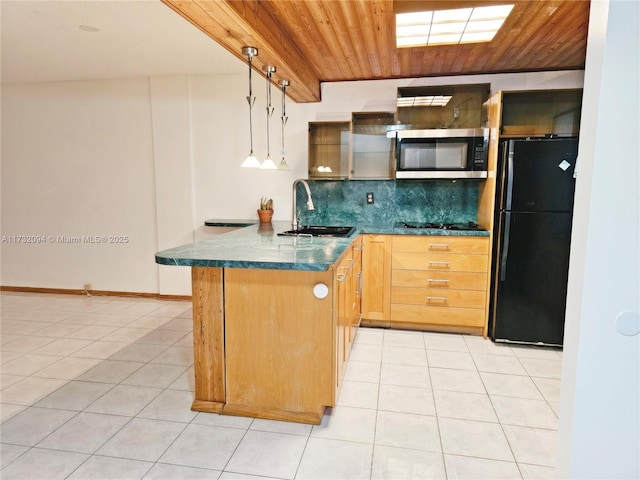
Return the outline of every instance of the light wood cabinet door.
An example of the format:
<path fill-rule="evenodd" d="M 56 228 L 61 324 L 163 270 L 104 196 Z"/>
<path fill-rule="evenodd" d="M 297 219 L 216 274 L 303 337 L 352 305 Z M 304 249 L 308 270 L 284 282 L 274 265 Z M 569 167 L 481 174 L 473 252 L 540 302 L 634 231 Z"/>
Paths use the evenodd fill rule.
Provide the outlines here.
<path fill-rule="evenodd" d="M 418 305 L 443 307 L 484 308 L 486 301 L 486 296 L 485 291 L 462 290 L 442 289 L 434 289 L 415 287 L 397 287 L 393 286 L 391 296 L 392 304 L 400 303 Z"/>
<path fill-rule="evenodd" d="M 348 357 L 348 318 L 347 298 L 348 284 L 345 273 L 337 273 L 334 290 L 337 297 L 337 309 L 335 313 L 335 327 L 336 331 L 335 335 L 336 355 L 336 393 L 342 383 L 346 368 Z"/>
<path fill-rule="evenodd" d="M 488 255 L 440 254 L 442 253 L 406 252 L 394 252 L 392 256 L 393 269 L 423 270 L 436 271 L 446 271 L 487 272 L 488 268 Z"/>
<path fill-rule="evenodd" d="M 393 270 L 392 277 L 392 285 L 399 287 L 420 287 L 438 289 L 463 290 L 479 290 L 483 291 L 486 289 L 487 275 L 485 272 L 447 272 L 419 270 Z"/>
<path fill-rule="evenodd" d="M 395 236 L 393 246 L 393 252 L 409 252 L 414 253 L 418 252 L 429 253 L 454 254 L 476 254 L 485 255 L 489 253 L 489 243 L 487 238 L 483 237 L 427 236 L 409 235 L 403 236 Z"/>
<path fill-rule="evenodd" d="M 288 418 L 286 412 L 299 412 L 300 417 L 320 420 L 324 406 L 334 405 L 336 393 L 334 361 L 333 278 L 333 271 L 320 272 L 283 270 L 238 269 L 228 268 L 224 272 L 225 335 L 224 342 L 225 352 L 224 367 L 226 371 L 226 412 L 252 412 L 253 417 L 278 418 L 276 414 L 281 411 L 281 418 Z M 317 299 L 312 290 L 318 282 L 330 287 L 329 296 Z M 264 417 L 266 411 L 270 416 Z"/>
<path fill-rule="evenodd" d="M 335 281 L 334 289 L 337 296 L 337 308 L 334 314 L 336 319 L 336 360 L 337 366 L 336 387 L 339 388 L 342 383 L 351 349 L 356 333 L 353 328 L 357 329 L 356 309 L 358 303 L 356 297 L 356 280 L 355 276 L 356 260 L 354 253 L 354 247 L 352 244 L 343 255 L 336 268 Z"/>
<path fill-rule="evenodd" d="M 353 268 L 351 291 L 353 297 L 351 318 L 352 322 L 350 340 L 352 344 L 355 340 L 357 330 L 360 325 L 362 318 L 362 261 L 363 239 L 361 234 L 352 246 L 354 263 Z"/>
<path fill-rule="evenodd" d="M 434 307 L 414 305 L 398 304 L 392 304 L 391 309 L 392 321 L 404 325 L 408 324 L 416 326 L 427 324 L 441 326 L 449 326 L 453 329 L 460 327 L 468 327 L 479 328 L 483 326 L 484 322 L 484 309 L 448 307 Z"/>
<path fill-rule="evenodd" d="M 389 326 L 390 316 L 391 251 L 392 235 L 376 235 L 369 234 L 363 235 L 362 266 L 362 319 L 383 326 Z"/>

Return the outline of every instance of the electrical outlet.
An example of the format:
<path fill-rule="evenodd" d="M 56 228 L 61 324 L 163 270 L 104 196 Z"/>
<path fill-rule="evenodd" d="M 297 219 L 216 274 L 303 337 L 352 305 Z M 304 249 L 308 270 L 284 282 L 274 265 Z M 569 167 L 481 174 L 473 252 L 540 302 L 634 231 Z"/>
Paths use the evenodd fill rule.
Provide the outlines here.
<path fill-rule="evenodd" d="M 374 196 L 373 192 L 367 192 L 366 195 L 366 200 L 367 204 L 374 204 Z"/>

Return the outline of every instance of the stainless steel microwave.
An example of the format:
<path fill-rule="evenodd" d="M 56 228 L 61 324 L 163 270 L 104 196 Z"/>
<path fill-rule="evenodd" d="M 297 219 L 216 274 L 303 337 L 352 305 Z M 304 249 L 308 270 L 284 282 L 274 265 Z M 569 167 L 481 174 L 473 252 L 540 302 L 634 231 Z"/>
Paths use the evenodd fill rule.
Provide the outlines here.
<path fill-rule="evenodd" d="M 488 147 L 489 129 L 435 129 L 413 130 L 397 130 L 396 135 L 396 167 L 395 178 L 400 179 L 449 178 L 487 178 Z"/>

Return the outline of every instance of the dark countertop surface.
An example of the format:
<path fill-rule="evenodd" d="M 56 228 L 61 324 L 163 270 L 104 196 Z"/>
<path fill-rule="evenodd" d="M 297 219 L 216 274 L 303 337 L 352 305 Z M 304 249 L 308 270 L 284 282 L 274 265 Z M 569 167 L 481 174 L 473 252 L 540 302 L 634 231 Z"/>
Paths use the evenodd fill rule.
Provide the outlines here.
<path fill-rule="evenodd" d="M 258 219 L 207 219 L 204 223 L 205 226 L 220 227 L 244 227 L 254 225 L 259 223 Z"/>

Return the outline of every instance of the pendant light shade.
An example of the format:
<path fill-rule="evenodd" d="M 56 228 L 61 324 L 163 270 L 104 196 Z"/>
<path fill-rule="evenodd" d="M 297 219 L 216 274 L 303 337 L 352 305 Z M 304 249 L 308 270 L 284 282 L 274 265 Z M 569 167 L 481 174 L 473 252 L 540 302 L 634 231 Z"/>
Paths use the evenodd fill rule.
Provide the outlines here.
<path fill-rule="evenodd" d="M 282 90 L 282 157 L 279 165 L 277 167 L 270 156 L 270 120 L 274 111 L 271 92 L 272 75 L 276 72 L 276 67 L 268 64 L 263 66 L 262 70 L 266 76 L 267 100 L 267 105 L 266 109 L 267 113 L 266 133 L 267 137 L 267 152 L 265 160 L 261 163 L 255 156 L 253 150 L 253 134 L 252 111 L 255 100 L 252 89 L 252 59 L 258 55 L 258 50 L 256 47 L 246 46 L 242 48 L 242 54 L 247 57 L 249 70 L 249 93 L 246 98 L 249 106 L 249 122 L 250 144 L 250 151 L 248 155 L 241 165 L 241 167 L 266 169 L 277 170 L 289 170 L 285 160 L 284 141 L 284 129 L 287 119 L 285 109 L 285 90 L 289 83 L 287 80 L 281 80 L 279 84 Z"/>
<path fill-rule="evenodd" d="M 266 76 L 267 96 L 267 105 L 266 109 L 267 113 L 266 123 L 267 145 L 267 155 L 265 161 L 261 164 L 260 168 L 265 169 L 277 169 L 277 167 L 270 157 L 270 119 L 273 113 L 274 109 L 272 105 L 271 90 L 271 82 L 272 74 L 276 72 L 276 66 L 266 65 L 262 69 Z"/>
<path fill-rule="evenodd" d="M 261 167 L 260 163 L 255 156 L 253 152 L 252 114 L 252 110 L 255 99 L 252 93 L 252 58 L 258 55 L 258 49 L 251 46 L 246 46 L 242 48 L 242 54 L 247 57 L 249 70 L 249 95 L 246 97 L 249 105 L 249 121 L 250 143 L 250 152 L 249 154 L 241 165 L 241 167 L 252 168 L 259 168 Z"/>
<path fill-rule="evenodd" d="M 285 128 L 288 118 L 286 114 L 286 105 L 285 101 L 286 97 L 286 89 L 289 85 L 289 81 L 284 79 L 279 81 L 279 85 L 281 89 L 282 93 L 282 104 L 281 127 L 281 160 L 278 166 L 278 170 L 289 170 L 288 166 L 285 159 L 286 154 L 285 147 Z"/>

